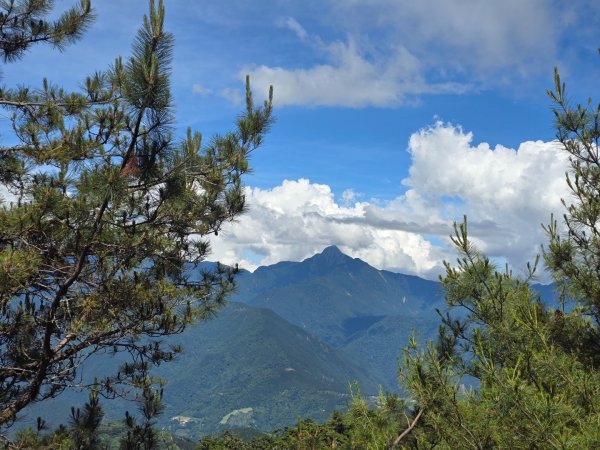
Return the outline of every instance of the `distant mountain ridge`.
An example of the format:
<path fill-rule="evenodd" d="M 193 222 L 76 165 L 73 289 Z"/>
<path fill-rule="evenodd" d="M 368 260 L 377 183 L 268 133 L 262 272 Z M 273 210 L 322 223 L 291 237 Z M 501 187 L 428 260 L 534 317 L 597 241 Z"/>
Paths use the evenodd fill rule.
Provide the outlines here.
<path fill-rule="evenodd" d="M 300 262 L 282 262 L 269 266 L 258 268 L 254 273 L 246 272 L 238 277 L 239 289 L 232 299 L 253 306 L 270 309 L 286 320 L 317 336 L 375 372 L 384 382 L 384 388 L 397 389 L 397 361 L 413 332 L 420 341 L 436 338 L 440 320 L 437 310 L 443 313 L 447 310 L 441 283 L 414 276 L 376 269 L 360 259 L 347 256 L 335 246 L 328 246 L 321 252 Z M 546 305 L 554 304 L 553 286 L 536 284 L 531 287 L 539 293 Z"/>
<path fill-rule="evenodd" d="M 363 261 L 343 254 L 337 247 L 332 246 L 301 262 L 283 262 L 259 268 L 254 272 L 241 271 L 237 278 L 238 288 L 227 306 L 214 318 L 191 327 L 184 334 L 171 337 L 167 342 L 184 344 L 184 353 L 173 362 L 159 368 L 155 373 L 166 379 L 164 402 L 166 408 L 158 424 L 179 435 L 194 438 L 230 427 L 249 427 L 267 431 L 294 423 L 297 416 L 325 420 L 334 408 L 343 408 L 349 400 L 349 382 L 358 381 L 364 394 L 376 394 L 379 385 L 397 391 L 397 361 L 412 331 L 421 341 L 435 337 L 440 320 L 436 310 L 446 308 L 440 283 L 374 268 Z M 30 421 L 41 415 L 55 425 L 68 419 L 70 406 L 81 406 L 87 395 L 67 394 L 35 407 L 30 414 Z M 115 361 L 105 360 L 92 362 L 86 368 L 89 377 L 106 370 Z M 109 419 L 120 419 L 126 407 L 131 411 L 134 406 L 110 402 Z M 190 270 L 207 270 L 215 264 L 207 263 Z M 540 286 L 543 295 L 549 295 L 551 288 Z"/>

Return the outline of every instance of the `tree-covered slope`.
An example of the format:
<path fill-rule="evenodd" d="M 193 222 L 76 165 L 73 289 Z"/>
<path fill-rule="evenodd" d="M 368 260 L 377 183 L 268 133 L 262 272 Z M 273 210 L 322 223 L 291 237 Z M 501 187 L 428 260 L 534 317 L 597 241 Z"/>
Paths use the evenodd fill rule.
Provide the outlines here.
<path fill-rule="evenodd" d="M 214 317 L 189 328 L 183 335 L 167 340 L 172 344 L 183 344 L 184 350 L 172 363 L 161 366 L 152 372 L 165 379 L 164 398 L 165 409 L 158 422 L 158 428 L 166 428 L 177 435 L 194 438 L 231 427 L 249 427 L 268 431 L 280 427 L 293 424 L 298 417 L 309 417 L 322 421 L 336 408 L 344 408 L 349 400 L 349 384 L 356 381 L 367 395 L 376 393 L 381 380 L 340 351 L 335 349 L 318 338 L 287 322 L 271 311 L 231 302 Z M 70 406 L 79 406 L 86 401 L 86 394 L 69 393 L 29 409 L 21 425 L 34 422 L 37 416 L 43 416 L 52 427 L 69 421 Z M 82 370 L 88 380 L 116 368 L 118 362 L 109 356 L 88 363 Z M 107 420 L 122 419 L 125 409 L 135 413 L 136 405 L 118 400 L 104 401 Z"/>
<path fill-rule="evenodd" d="M 318 336 L 333 346 L 342 350 L 355 361 L 383 380 L 383 387 L 393 389 L 397 387 L 396 362 L 413 331 L 423 338 L 430 338 L 435 335 L 439 318 L 435 309 L 445 310 L 445 305 L 439 283 L 417 277 L 377 269 L 358 259 L 345 255 L 336 246 L 326 247 L 323 252 L 301 262 L 284 262 L 257 269 L 254 273 L 244 272 L 238 279 L 239 289 L 233 298 L 251 305 L 271 309 L 288 321 Z"/>
<path fill-rule="evenodd" d="M 398 390 L 397 360 L 413 331 L 421 341 L 435 337 L 439 320 L 435 308 L 446 309 L 439 283 L 401 274 L 378 270 L 359 260 L 348 257 L 333 246 L 321 253 L 300 263 L 285 262 L 262 268 L 253 273 L 242 271 L 237 279 L 239 288 L 232 301 L 214 317 L 189 328 L 181 335 L 167 339 L 166 343 L 181 343 L 185 351 L 174 361 L 153 371 L 167 381 L 164 392 L 165 410 L 158 425 L 182 436 L 194 437 L 232 427 L 248 427 L 267 431 L 293 423 L 297 417 L 326 419 L 334 408 L 344 407 L 349 398 L 349 381 L 359 381 L 362 393 L 369 395 L 376 392 L 379 384 L 387 389 Z M 41 414 L 54 425 L 67 420 L 70 406 L 83 404 L 85 396 L 65 395 L 54 401 L 44 403 L 29 413 L 29 421 Z M 111 371 L 118 363 L 107 357 L 102 360 L 90 360 L 83 368 L 87 380 Z M 135 405 L 111 401 L 107 414 L 109 420 L 121 419 L 125 410 L 135 411 Z M 200 266 L 186 268 L 199 276 L 202 270 L 213 270 L 216 265 L 205 263 Z M 546 286 L 537 286 L 546 296 L 552 291 Z"/>
<path fill-rule="evenodd" d="M 182 432 L 193 429 L 197 432 L 212 432 L 216 429 L 237 426 L 247 426 L 267 430 L 291 424 L 299 417 L 325 418 L 334 408 L 344 407 L 349 398 L 349 382 L 358 381 L 366 393 L 376 393 L 379 380 L 342 353 L 299 328 L 288 323 L 271 311 L 231 302 L 217 317 L 190 330 L 183 336 L 185 350 L 178 360 L 159 372 L 170 382 L 165 386 L 166 415 L 172 417 L 176 415 L 190 418 L 188 426 L 180 426 L 186 419 L 170 421 L 170 429 Z"/>
<path fill-rule="evenodd" d="M 430 339 L 436 334 L 439 323 L 428 315 L 423 317 L 402 315 L 390 315 L 381 318 L 368 327 L 360 330 L 353 334 L 348 339 L 340 348 L 349 356 L 358 361 L 365 367 L 369 367 L 370 371 L 380 376 L 384 382 L 383 387 L 396 391 L 400 388 L 397 377 L 398 359 L 402 357 L 402 349 L 407 345 L 412 332 L 420 341 L 424 339 Z"/>

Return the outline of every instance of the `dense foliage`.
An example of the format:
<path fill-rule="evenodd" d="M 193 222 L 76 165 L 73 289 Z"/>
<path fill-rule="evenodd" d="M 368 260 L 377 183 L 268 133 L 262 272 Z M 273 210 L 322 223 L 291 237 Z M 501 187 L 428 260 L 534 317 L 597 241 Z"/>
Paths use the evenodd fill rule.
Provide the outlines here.
<path fill-rule="evenodd" d="M 5 197 L 0 205 L 0 426 L 10 425 L 20 411 L 32 402 L 54 397 L 68 386 L 84 384 L 78 376 L 80 364 L 94 353 L 125 352 L 132 358 L 117 374 L 87 385 L 103 395 L 121 395 L 129 384 L 147 389 L 149 366 L 171 359 L 177 348 L 163 348 L 158 338 L 182 331 L 189 323 L 212 314 L 232 289 L 232 271 L 221 268 L 192 279 L 189 270 L 210 252 L 205 236 L 217 233 L 224 222 L 233 219 L 245 210 L 241 177 L 249 171 L 248 156 L 260 143 L 271 122 L 271 101 L 256 109 L 247 83 L 246 112 L 237 119 L 236 129 L 203 145 L 201 135 L 190 130 L 182 140 L 173 136 L 173 117 L 169 81 L 173 36 L 163 30 L 164 6 L 150 1 L 150 9 L 134 42 L 131 57 L 85 79 L 82 93 L 70 93 L 45 80 L 41 88 L 1 89 L 0 105 L 9 112 L 15 139 L 0 149 L 0 177 Z M 39 18 L 51 10 L 51 0 L 0 1 L 1 50 L 6 61 L 19 57 L 32 42 L 47 41 L 58 47 L 76 38 L 92 18 L 88 0 L 51 23 Z M 160 393 L 146 394 L 142 400 L 149 406 Z M 144 428 L 130 421 L 133 434 Z"/>

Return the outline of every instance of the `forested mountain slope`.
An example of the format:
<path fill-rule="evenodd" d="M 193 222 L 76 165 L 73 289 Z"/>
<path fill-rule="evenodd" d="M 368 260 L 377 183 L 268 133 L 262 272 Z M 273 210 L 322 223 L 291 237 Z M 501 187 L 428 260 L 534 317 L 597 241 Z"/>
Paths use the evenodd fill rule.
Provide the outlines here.
<path fill-rule="evenodd" d="M 336 247 L 328 247 L 323 252 L 301 262 L 283 262 L 258 269 L 253 273 L 241 271 L 237 278 L 238 287 L 229 304 L 210 319 L 190 327 L 181 335 L 170 337 L 167 343 L 183 345 L 184 352 L 171 363 L 163 365 L 153 372 L 167 381 L 164 391 L 165 410 L 158 424 L 180 435 L 193 438 L 231 427 L 246 427 L 268 430 L 293 424 L 297 417 L 326 419 L 334 408 L 344 408 L 350 398 L 349 383 L 358 381 L 363 395 L 377 394 L 379 384 L 386 389 L 397 390 L 397 361 L 412 331 L 422 340 L 435 337 L 440 320 L 435 308 L 445 311 L 442 289 L 438 282 L 376 269 L 362 261 L 345 255 Z M 28 414 L 29 423 L 41 414 L 53 425 L 67 420 L 71 405 L 82 405 L 87 397 L 81 394 L 66 393 L 57 399 L 45 402 L 31 409 Z M 106 355 L 101 359 L 90 360 L 84 367 L 84 376 L 89 379 L 108 372 L 119 363 Z M 121 419 L 126 409 L 135 411 L 135 405 L 113 400 L 106 402 L 108 419 Z M 198 274 L 215 266 L 204 264 L 191 270 Z M 551 287 L 536 286 L 545 295 L 551 295 Z"/>

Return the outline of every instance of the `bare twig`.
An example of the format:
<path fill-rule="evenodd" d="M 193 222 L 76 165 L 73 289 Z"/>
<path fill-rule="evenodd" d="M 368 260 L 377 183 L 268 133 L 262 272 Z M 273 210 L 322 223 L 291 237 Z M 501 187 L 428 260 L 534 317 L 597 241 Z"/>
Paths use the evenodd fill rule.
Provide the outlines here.
<path fill-rule="evenodd" d="M 412 431 L 412 430 L 416 425 L 420 418 L 423 412 L 423 411 L 421 408 L 413 420 L 409 425 L 395 440 L 393 444 L 393 446 L 394 446 L 398 445 L 401 440 Z"/>

